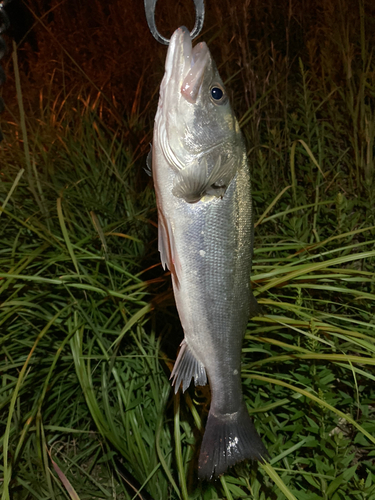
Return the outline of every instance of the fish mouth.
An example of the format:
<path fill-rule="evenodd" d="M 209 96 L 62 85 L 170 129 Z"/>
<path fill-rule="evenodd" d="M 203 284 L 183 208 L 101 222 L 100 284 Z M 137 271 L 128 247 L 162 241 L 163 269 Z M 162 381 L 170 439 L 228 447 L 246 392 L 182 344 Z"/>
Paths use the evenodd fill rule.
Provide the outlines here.
<path fill-rule="evenodd" d="M 193 49 L 190 34 L 187 28 L 183 26 L 175 31 L 171 38 L 168 51 L 165 68 L 168 82 L 173 82 L 173 86 L 178 84 L 178 90 L 184 99 L 190 103 L 195 103 L 198 97 L 206 68 L 210 60 L 210 55 L 209 50 L 205 42 L 200 42 Z"/>

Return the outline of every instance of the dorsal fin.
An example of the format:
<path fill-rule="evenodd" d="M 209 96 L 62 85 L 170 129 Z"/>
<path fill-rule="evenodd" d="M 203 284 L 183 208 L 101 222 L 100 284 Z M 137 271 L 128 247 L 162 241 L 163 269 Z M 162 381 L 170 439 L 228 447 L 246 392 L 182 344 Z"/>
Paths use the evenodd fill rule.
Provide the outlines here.
<path fill-rule="evenodd" d="M 151 177 L 152 177 L 152 145 L 150 142 L 150 150 L 147 156 L 146 161 L 146 167 L 144 167 L 145 172 Z"/>
<path fill-rule="evenodd" d="M 174 277 L 176 286 L 178 287 L 180 280 L 179 278 L 181 267 L 177 252 L 173 231 L 169 221 L 168 222 L 159 210 L 158 231 L 158 247 L 160 254 L 161 262 L 164 269 L 168 268 L 171 272 L 172 276 Z"/>

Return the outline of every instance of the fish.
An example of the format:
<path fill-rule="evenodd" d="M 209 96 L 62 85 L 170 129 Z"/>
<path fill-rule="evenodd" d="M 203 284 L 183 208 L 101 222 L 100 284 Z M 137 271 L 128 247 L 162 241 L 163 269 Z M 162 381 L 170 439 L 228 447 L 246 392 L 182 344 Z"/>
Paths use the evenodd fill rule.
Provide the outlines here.
<path fill-rule="evenodd" d="M 264 461 L 268 453 L 251 420 L 243 398 L 241 379 L 241 356 L 242 344 L 249 316 L 259 314 L 259 307 L 251 289 L 250 278 L 254 235 L 250 175 L 245 146 L 238 122 L 233 112 L 225 87 L 205 41 L 193 46 L 189 31 L 183 25 L 173 33 L 169 44 L 154 125 L 151 166 L 158 212 L 158 247 L 163 268 L 170 270 L 175 300 L 184 335 L 171 376 L 176 393 L 182 383 L 182 391 L 186 390 L 194 378 L 195 385 L 210 385 L 211 403 L 198 460 L 198 476 L 200 480 L 217 478 L 238 462 L 249 459 Z"/>

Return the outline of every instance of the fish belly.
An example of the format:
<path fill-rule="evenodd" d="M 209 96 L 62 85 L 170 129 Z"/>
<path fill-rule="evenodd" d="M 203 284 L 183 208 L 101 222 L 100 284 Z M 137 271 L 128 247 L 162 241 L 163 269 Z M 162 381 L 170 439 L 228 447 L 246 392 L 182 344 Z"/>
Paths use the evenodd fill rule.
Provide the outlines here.
<path fill-rule="evenodd" d="M 221 413 L 231 413 L 238 410 L 242 401 L 242 394 L 240 378 L 240 362 L 242 342 L 249 314 L 250 282 L 250 275 L 252 244 L 250 187 L 246 169 L 241 169 L 222 198 L 217 198 L 192 204 L 185 204 L 183 217 L 179 210 L 174 211 L 177 215 L 173 220 L 180 271 L 180 281 L 174 280 L 174 293 L 187 344 L 193 354 L 205 367 L 212 392 L 212 408 Z"/>
<path fill-rule="evenodd" d="M 253 228 L 249 170 L 244 158 L 241 166 L 222 198 L 209 197 L 196 203 L 188 203 L 170 194 L 174 179 L 170 172 L 159 185 L 166 189 L 157 189 L 159 220 L 165 227 L 168 251 L 175 299 L 185 337 L 173 373 L 176 391 L 182 381 L 184 389 L 189 385 L 192 377 L 198 385 L 206 383 L 206 373 L 210 384 L 211 394 L 211 406 L 200 451 L 198 474 L 200 479 L 210 479 L 224 473 L 229 467 L 242 460 L 249 459 L 261 460 L 267 456 L 267 452 L 253 425 L 243 401 L 241 381 L 241 351 L 243 338 L 249 316 L 252 293 L 250 287 L 251 260 L 253 247 Z"/>

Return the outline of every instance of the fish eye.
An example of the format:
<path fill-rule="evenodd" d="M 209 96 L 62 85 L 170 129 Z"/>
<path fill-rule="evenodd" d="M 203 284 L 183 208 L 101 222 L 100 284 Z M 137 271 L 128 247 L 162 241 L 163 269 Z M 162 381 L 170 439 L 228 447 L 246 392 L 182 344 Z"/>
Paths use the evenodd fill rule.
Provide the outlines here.
<path fill-rule="evenodd" d="M 216 85 L 215 85 L 211 87 L 210 92 L 211 100 L 216 104 L 223 104 L 226 100 L 226 95 L 224 91 L 220 86 Z"/>

